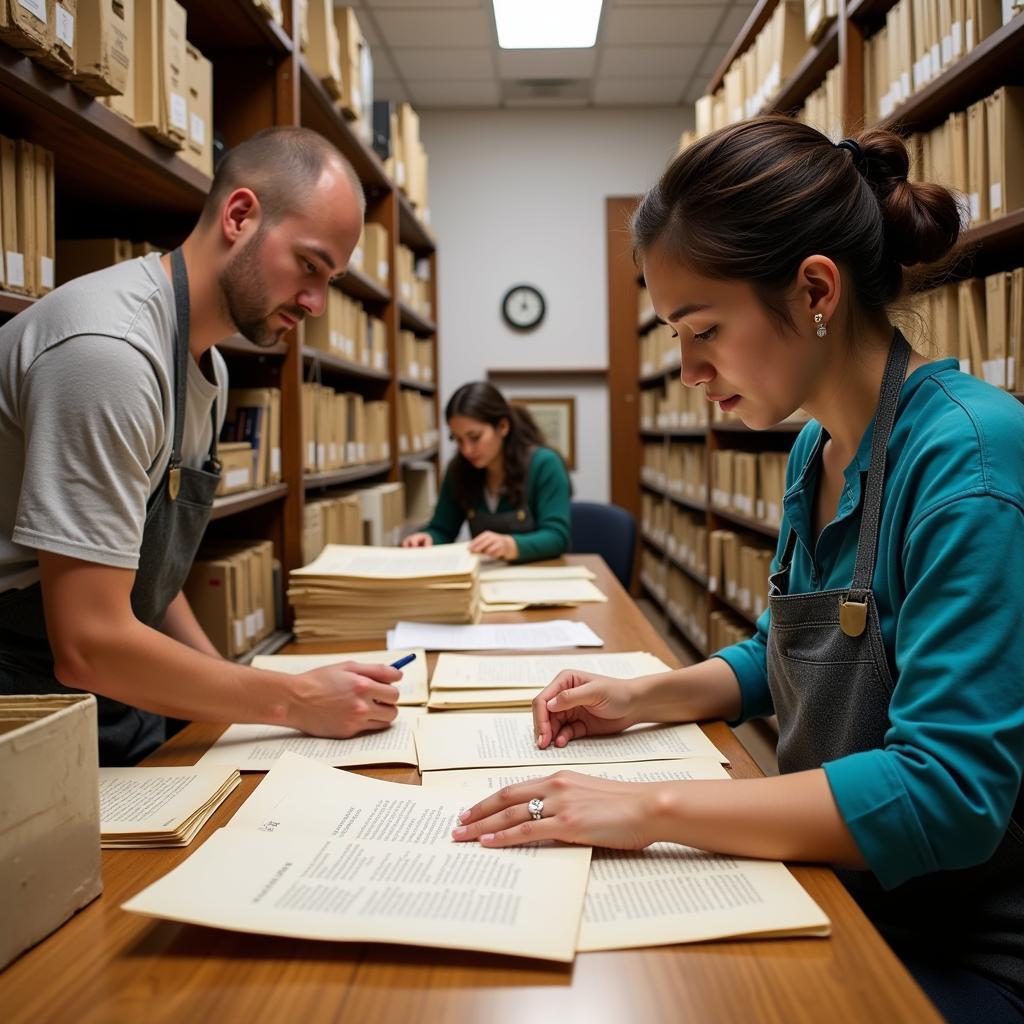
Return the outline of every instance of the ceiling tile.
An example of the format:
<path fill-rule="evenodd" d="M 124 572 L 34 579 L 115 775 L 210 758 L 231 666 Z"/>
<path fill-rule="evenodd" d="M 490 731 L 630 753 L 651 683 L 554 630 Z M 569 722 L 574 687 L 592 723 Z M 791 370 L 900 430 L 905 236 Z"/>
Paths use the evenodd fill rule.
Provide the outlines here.
<path fill-rule="evenodd" d="M 718 25 L 722 12 L 721 6 L 702 5 L 671 9 L 664 7 L 644 7 L 614 8 L 608 12 L 602 40 L 607 46 L 652 45 L 699 45 L 710 41 Z"/>
<path fill-rule="evenodd" d="M 408 81 L 411 102 L 418 108 L 439 107 L 497 107 L 499 100 L 498 85 L 493 79 L 470 82 L 442 81 Z"/>
<path fill-rule="evenodd" d="M 575 78 L 590 77 L 594 71 L 597 52 L 595 48 L 579 49 L 513 50 L 506 50 L 498 48 L 498 66 L 500 77 L 508 79 L 544 78 Z"/>
<path fill-rule="evenodd" d="M 704 47 L 604 47 L 601 58 L 600 77 L 632 77 L 677 76 L 682 79 L 689 78 L 698 67 L 705 52 Z"/>
<path fill-rule="evenodd" d="M 677 105 L 686 82 L 677 78 L 628 79 L 601 79 L 597 80 L 594 87 L 594 102 L 603 106 L 623 105 Z"/>
<path fill-rule="evenodd" d="M 375 12 L 375 18 L 386 45 L 393 47 L 487 47 L 494 44 L 493 23 L 481 11 L 436 9 L 429 11 L 401 10 L 382 10 Z"/>
<path fill-rule="evenodd" d="M 749 17 L 751 8 L 745 5 L 738 5 L 729 10 L 717 34 L 717 42 L 730 46 L 735 40 Z"/>
<path fill-rule="evenodd" d="M 394 60 L 403 77 L 421 80 L 476 80 L 493 77 L 494 71 L 492 48 L 436 48 L 430 49 L 397 47 L 390 50 Z"/>

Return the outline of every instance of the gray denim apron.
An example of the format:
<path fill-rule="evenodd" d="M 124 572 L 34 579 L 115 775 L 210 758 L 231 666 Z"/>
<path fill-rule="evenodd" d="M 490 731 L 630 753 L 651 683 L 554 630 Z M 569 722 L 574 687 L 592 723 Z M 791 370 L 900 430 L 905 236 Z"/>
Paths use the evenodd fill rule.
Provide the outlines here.
<path fill-rule="evenodd" d="M 521 534 L 535 531 L 537 526 L 531 510 L 527 507 L 501 512 L 480 511 L 476 509 L 469 509 L 466 514 L 471 534 L 474 537 L 486 531 L 490 531 L 501 534 Z M 527 453 L 529 464 L 536 449 L 534 448 Z"/>
<path fill-rule="evenodd" d="M 216 401 L 212 411 L 213 430 L 210 450 L 203 470 L 182 466 L 181 448 L 185 419 L 189 349 L 189 306 L 188 283 L 181 249 L 171 253 L 177 327 L 175 340 L 174 427 L 171 457 L 165 474 L 148 502 L 137 572 L 130 599 L 135 617 L 149 627 L 160 628 L 169 605 L 182 588 L 206 528 L 220 476 L 220 466 L 216 456 L 217 430 Z M 53 658 L 46 631 L 41 586 L 37 584 L 0 595 L 0 694 L 74 693 L 55 679 Z M 101 766 L 132 766 L 165 741 L 165 717 L 98 695 L 99 755 Z"/>
<path fill-rule="evenodd" d="M 771 618 L 767 650 L 768 681 L 779 723 L 778 762 L 782 773 L 816 769 L 826 762 L 860 751 L 883 748 L 890 724 L 889 706 L 894 687 L 871 587 L 877 552 L 887 449 L 910 354 L 904 337 L 897 331 L 887 360 L 876 418 L 852 586 L 848 589 L 788 595 L 788 578 L 797 536 L 789 531 L 779 571 L 771 577 L 769 591 Z M 920 876 L 886 892 L 870 872 L 842 871 L 837 873 L 856 900 L 898 952 L 929 957 L 972 969 L 1019 992 L 1024 991 L 1024 843 L 1022 798 L 1019 792 L 1010 825 L 994 855 L 981 866 Z M 823 436 L 812 458 L 820 459 Z"/>

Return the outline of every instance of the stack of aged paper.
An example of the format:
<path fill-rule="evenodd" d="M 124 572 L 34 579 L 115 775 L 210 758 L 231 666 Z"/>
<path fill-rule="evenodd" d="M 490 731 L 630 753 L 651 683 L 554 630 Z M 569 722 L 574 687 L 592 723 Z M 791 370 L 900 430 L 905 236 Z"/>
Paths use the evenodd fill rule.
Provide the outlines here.
<path fill-rule="evenodd" d="M 299 641 L 345 640 L 382 636 L 400 620 L 430 623 L 471 623 L 479 621 L 480 607 L 478 558 L 464 545 L 441 545 L 429 548 L 409 549 L 362 546 L 328 545 L 314 562 L 291 573 L 288 597 L 295 610 L 294 632 Z"/>
<path fill-rule="evenodd" d="M 400 622 L 387 635 L 388 648 L 419 648 L 443 651 L 472 650 L 534 650 L 573 647 L 602 647 L 604 641 L 585 623 L 566 620 L 488 625 L 437 625 L 413 622 Z"/>
<path fill-rule="evenodd" d="M 191 923 L 255 933 L 327 940 L 379 942 L 482 951 L 568 962 L 574 958 L 591 854 L 590 848 L 562 846 L 497 851 L 451 841 L 450 832 L 463 805 L 464 786 L 446 791 L 370 780 L 287 755 L 279 761 L 228 826 L 218 831 L 180 866 L 124 904 L 127 911 Z"/>
<path fill-rule="evenodd" d="M 531 607 L 572 607 L 580 604 L 607 602 L 607 597 L 591 581 L 596 578 L 595 574 L 584 566 L 509 566 L 481 571 L 482 612 L 491 612 L 521 610 Z"/>
<path fill-rule="evenodd" d="M 483 709 L 529 707 L 534 697 L 562 670 L 573 670 L 621 678 L 627 678 L 669 671 L 669 667 L 659 659 L 645 652 L 591 654 L 484 656 L 443 653 L 439 655 L 432 677 L 428 707 L 435 710 Z"/>
<path fill-rule="evenodd" d="M 315 655 L 280 655 L 256 656 L 250 664 L 255 668 L 291 674 L 297 674 L 347 661 L 369 664 L 393 664 L 411 654 L 415 658 L 401 669 L 402 678 L 396 685 L 400 693 L 398 705 L 422 705 L 427 702 L 428 696 L 426 651 L 421 648 L 374 651 L 365 651 Z"/>
<path fill-rule="evenodd" d="M 295 753 L 329 766 L 354 767 L 390 764 L 417 765 L 415 727 L 418 717 L 426 714 L 423 707 L 400 707 L 396 718 L 388 728 L 365 733 L 346 739 L 337 739 L 314 737 L 284 726 L 252 724 L 232 724 L 199 760 L 196 765 L 225 765 L 244 771 L 267 772 L 284 754 Z"/>
<path fill-rule="evenodd" d="M 106 848 L 137 848 L 180 847 L 188 845 L 217 808 L 240 781 L 239 772 L 233 768 L 221 766 L 195 767 L 130 768 L 99 768 L 101 845 Z"/>

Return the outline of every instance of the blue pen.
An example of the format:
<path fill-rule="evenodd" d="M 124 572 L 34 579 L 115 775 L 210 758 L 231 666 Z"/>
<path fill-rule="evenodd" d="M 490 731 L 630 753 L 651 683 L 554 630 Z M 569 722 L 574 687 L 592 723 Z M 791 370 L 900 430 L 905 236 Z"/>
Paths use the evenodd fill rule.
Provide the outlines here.
<path fill-rule="evenodd" d="M 410 653 L 390 665 L 393 669 L 402 669 L 416 658 L 416 653 Z"/>

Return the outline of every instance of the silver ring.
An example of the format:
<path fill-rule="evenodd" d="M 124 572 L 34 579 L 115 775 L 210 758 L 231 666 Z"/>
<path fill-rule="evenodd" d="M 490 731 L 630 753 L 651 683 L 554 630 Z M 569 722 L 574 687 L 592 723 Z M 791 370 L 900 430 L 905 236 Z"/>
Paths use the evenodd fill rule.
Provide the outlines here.
<path fill-rule="evenodd" d="M 535 798 L 529 801 L 527 808 L 533 820 L 541 820 L 544 804 L 543 799 Z"/>

